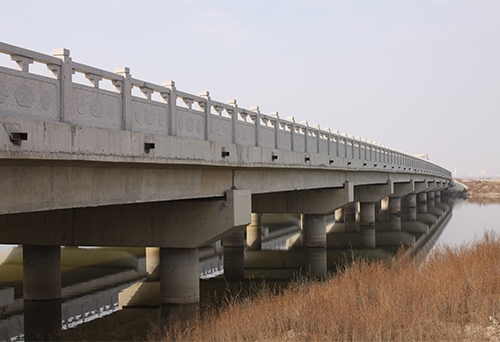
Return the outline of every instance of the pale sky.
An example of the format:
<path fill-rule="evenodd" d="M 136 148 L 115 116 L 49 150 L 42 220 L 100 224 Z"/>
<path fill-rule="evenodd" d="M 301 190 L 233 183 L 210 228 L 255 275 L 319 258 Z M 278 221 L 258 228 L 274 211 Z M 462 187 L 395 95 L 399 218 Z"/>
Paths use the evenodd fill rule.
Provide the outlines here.
<path fill-rule="evenodd" d="M 178 89 L 195 94 L 208 89 L 213 99 L 223 102 L 235 98 L 241 107 L 259 106 L 262 113 L 278 112 L 282 118 L 293 116 L 297 122 L 304 121 L 383 144 L 411 153 L 428 153 L 431 160 L 453 171 L 456 166 L 459 175 L 479 175 L 482 168 L 490 175 L 500 175 L 500 1 L 463 1 L 361 0 L 339 1 L 210 0 L 200 1 L 126 1 L 45 1 L 1 0 L 0 41 L 48 54 L 55 48 L 68 48 L 74 61 L 111 71 L 120 66 L 129 66 L 133 77 L 157 84 L 174 79 Z M 9 63 L 7 58 L 2 58 L 0 64 Z"/>

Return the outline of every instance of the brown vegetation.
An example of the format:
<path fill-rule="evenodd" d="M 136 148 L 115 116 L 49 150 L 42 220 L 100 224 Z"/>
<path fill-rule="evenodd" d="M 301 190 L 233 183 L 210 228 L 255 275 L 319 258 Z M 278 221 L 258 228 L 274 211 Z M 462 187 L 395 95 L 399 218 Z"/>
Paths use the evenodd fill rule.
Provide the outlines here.
<path fill-rule="evenodd" d="M 492 233 L 488 233 L 480 240 L 458 248 L 436 247 L 423 264 L 419 265 L 410 260 L 397 260 L 390 265 L 379 262 L 368 263 L 360 260 L 320 282 L 299 280 L 276 296 L 271 289 L 262 288 L 253 298 L 234 297 L 219 309 L 206 309 L 199 317 L 183 323 L 175 322 L 153 327 L 149 336 L 149 340 L 178 341 L 389 341 L 465 340 L 469 341 L 500 340 L 500 331 L 494 318 L 500 316 L 500 238 Z"/>
<path fill-rule="evenodd" d="M 471 196 L 471 199 L 478 199 L 487 198 L 500 199 L 500 179 L 458 179 L 458 181 L 466 185 Z"/>

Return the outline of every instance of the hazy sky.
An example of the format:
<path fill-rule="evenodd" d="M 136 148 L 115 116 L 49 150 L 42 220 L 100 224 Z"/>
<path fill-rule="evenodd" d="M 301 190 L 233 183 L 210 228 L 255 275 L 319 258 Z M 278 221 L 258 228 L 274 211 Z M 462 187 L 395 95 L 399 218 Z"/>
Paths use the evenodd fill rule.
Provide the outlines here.
<path fill-rule="evenodd" d="M 265 114 L 277 110 L 282 118 L 294 116 L 296 121 L 304 121 L 361 137 L 411 153 L 428 153 L 431 160 L 453 171 L 456 166 L 459 175 L 479 174 L 482 168 L 490 175 L 500 174 L 500 1 L 414 1 L 410 0 L 388 1 L 314 1 L 242 1 L 147 1 L 45 1 L 1 0 L 0 41 L 49 54 L 56 47 L 68 48 L 74 61 L 112 71 L 119 66 L 129 66 L 133 77 L 158 84 L 165 80 L 175 80 L 178 89 L 192 93 L 209 90 L 213 99 L 224 102 L 236 98 L 240 106 L 248 108 L 257 104 Z"/>

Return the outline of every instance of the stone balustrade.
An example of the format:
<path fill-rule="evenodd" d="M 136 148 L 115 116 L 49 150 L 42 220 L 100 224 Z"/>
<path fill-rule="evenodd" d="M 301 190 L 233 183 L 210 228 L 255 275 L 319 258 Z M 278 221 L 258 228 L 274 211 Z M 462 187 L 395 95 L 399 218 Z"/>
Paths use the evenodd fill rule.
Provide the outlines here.
<path fill-rule="evenodd" d="M 334 157 L 358 160 L 366 167 L 390 171 L 418 173 L 452 177 L 449 171 L 429 161 L 389 147 L 320 127 L 306 122 L 297 123 L 293 117 L 283 119 L 277 113 L 263 114 L 257 106 L 249 109 L 241 108 L 235 99 L 224 103 L 212 99 L 208 90 L 197 95 L 177 90 L 174 80 L 158 85 L 133 78 L 128 67 L 121 67 L 112 72 L 74 62 L 68 49 L 53 49 L 53 57 L 0 42 L 0 53 L 10 55 L 14 68 L 0 67 L 0 116 L 17 116 L 46 121 L 56 121 L 79 125 L 110 129 L 134 131 L 186 138 L 305 153 L 305 163 L 309 162 L 308 153 L 331 156 L 330 166 L 336 167 Z M 48 77 L 29 72 L 32 63 L 39 63 L 49 68 Z M 83 74 L 88 81 L 88 85 L 76 83 L 73 77 L 75 73 Z M 112 83 L 113 91 L 99 87 L 104 80 Z M 279 157 L 273 154 L 273 162 Z"/>

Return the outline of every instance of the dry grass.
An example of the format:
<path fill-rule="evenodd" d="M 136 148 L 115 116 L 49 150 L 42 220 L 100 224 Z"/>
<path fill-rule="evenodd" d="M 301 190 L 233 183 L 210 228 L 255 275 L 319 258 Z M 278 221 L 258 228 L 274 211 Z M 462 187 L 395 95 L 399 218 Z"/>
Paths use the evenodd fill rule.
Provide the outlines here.
<path fill-rule="evenodd" d="M 229 301 L 220 309 L 205 310 L 200 316 L 184 323 L 174 322 L 152 329 L 149 340 L 178 341 L 407 341 L 432 341 L 436 340 L 465 341 L 495 340 L 495 336 L 486 336 L 490 316 L 498 317 L 500 313 L 500 238 L 492 233 L 488 233 L 478 241 L 458 248 L 436 247 L 423 264 L 418 265 L 410 260 L 398 260 L 391 264 L 357 261 L 322 282 L 299 280 L 276 296 L 268 287 L 261 289 L 254 298 L 237 298 Z M 493 332 L 489 335 L 499 333 L 497 328 Z"/>

